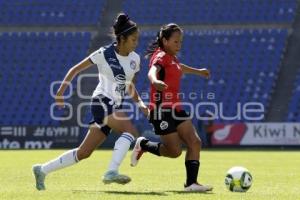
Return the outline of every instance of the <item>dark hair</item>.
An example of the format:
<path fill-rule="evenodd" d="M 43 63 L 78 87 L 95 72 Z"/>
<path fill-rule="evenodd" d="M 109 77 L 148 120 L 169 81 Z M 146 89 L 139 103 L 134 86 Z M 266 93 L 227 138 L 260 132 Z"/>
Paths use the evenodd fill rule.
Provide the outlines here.
<path fill-rule="evenodd" d="M 130 35 L 138 30 L 137 24 L 131 20 L 130 19 L 127 15 L 123 13 L 119 13 L 117 17 L 113 26 L 114 32 L 114 34 L 118 42 L 120 42 L 120 38 L 122 35 L 125 39 Z"/>
<path fill-rule="evenodd" d="M 171 37 L 174 32 L 181 32 L 183 31 L 178 25 L 174 23 L 170 23 L 170 24 L 165 25 L 161 27 L 160 31 L 157 33 L 156 40 L 155 40 L 149 45 L 147 50 L 146 55 L 145 57 L 147 58 L 151 57 L 154 52 L 155 52 L 158 47 L 159 49 L 159 47 L 163 49 L 163 38 L 165 38 L 167 40 Z"/>

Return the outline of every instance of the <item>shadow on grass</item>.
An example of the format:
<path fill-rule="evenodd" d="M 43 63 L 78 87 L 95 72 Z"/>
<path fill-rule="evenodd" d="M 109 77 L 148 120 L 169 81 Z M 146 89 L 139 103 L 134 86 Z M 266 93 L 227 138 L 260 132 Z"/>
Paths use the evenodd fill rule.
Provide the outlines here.
<path fill-rule="evenodd" d="M 143 192 L 127 191 L 109 191 L 93 190 L 72 190 L 73 193 L 79 193 L 96 194 L 106 193 L 108 194 L 125 195 L 143 195 L 160 196 L 166 196 L 168 195 L 164 192 L 160 192 L 148 191 Z"/>
<path fill-rule="evenodd" d="M 202 193 L 198 192 L 188 192 L 175 190 L 163 191 L 159 192 L 151 191 L 140 192 L 132 191 L 110 191 L 92 190 L 72 190 L 73 193 L 78 193 L 95 194 L 99 194 L 103 193 L 119 195 L 142 195 L 159 196 L 167 196 L 173 193 L 174 194 L 192 194 L 207 195 L 211 195 L 215 193 L 211 192 Z"/>
<path fill-rule="evenodd" d="M 210 195 L 214 194 L 212 191 L 208 192 L 194 192 L 180 191 L 176 190 L 178 191 L 174 190 L 170 190 L 168 191 L 164 191 L 168 193 L 183 194 L 197 194 L 201 195 L 199 194 L 204 195 Z"/>

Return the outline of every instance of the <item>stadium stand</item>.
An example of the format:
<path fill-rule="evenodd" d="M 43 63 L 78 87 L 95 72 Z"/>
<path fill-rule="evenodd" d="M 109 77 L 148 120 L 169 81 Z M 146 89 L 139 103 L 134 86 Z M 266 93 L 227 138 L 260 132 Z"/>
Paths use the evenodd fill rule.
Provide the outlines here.
<path fill-rule="evenodd" d="M 7 25 L 38 25 L 42 26 L 57 25 L 95 25 L 99 22 L 102 15 L 103 10 L 107 0 L 62 0 L 64 1 L 56 0 L 16 0 L 14 1 L 0 1 L 0 24 Z"/>
<path fill-rule="evenodd" d="M 182 84 L 182 90 L 185 94 L 185 101 L 191 102 L 195 105 L 200 102 L 213 102 L 218 103 L 223 102 L 224 107 L 223 112 L 225 116 L 235 116 L 237 112 L 237 105 L 240 101 L 241 105 L 247 102 L 260 102 L 267 108 L 279 68 L 282 54 L 286 44 L 287 30 L 281 29 L 242 30 L 214 30 L 192 31 L 185 31 L 184 42 L 179 58 L 183 63 L 187 63 L 192 66 L 207 67 L 211 70 L 212 76 L 210 80 L 202 79 L 198 77 L 189 75 L 184 77 Z M 142 51 L 146 49 L 149 42 L 155 38 L 156 32 L 143 32 L 141 35 L 141 42 L 138 51 Z M 147 91 L 149 87 L 149 82 L 147 79 L 139 78 L 137 87 L 139 91 Z M 142 63 L 141 77 L 147 77 L 148 61 L 144 59 Z M 215 97 L 212 101 L 206 98 L 208 93 L 215 93 Z M 188 96 L 187 94 L 197 92 L 197 98 Z M 207 108 L 201 106 L 202 110 L 198 114 L 202 114 Z M 243 117 L 240 121 L 247 121 Z"/>
<path fill-rule="evenodd" d="M 185 30 L 185 35 L 183 48 L 179 56 L 180 60 L 193 66 L 204 67 L 209 67 L 213 75 L 209 81 L 193 76 L 185 76 L 182 85 L 182 89 L 186 94 L 191 91 L 197 91 L 198 99 L 183 99 L 195 104 L 201 101 L 207 101 L 206 94 L 213 91 L 216 95 L 212 101 L 219 103 L 222 99 L 224 106 L 224 115 L 229 116 L 236 115 L 236 102 L 255 101 L 261 102 L 268 109 L 273 87 L 276 82 L 277 74 L 280 69 L 280 64 L 289 32 L 285 29 L 241 29 L 211 30 Z M 0 36 L 1 49 L 0 54 L 0 89 L 1 93 L 0 110 L 0 125 L 56 125 L 60 122 L 52 120 L 49 115 L 49 106 L 54 101 L 49 92 L 50 83 L 55 80 L 61 80 L 70 66 L 77 62 L 86 55 L 91 37 L 90 33 L 52 32 L 2 32 Z M 168 0 L 164 1 L 154 0 L 125 0 L 122 9 L 141 25 L 160 25 L 164 23 L 174 22 L 185 25 L 196 24 L 278 24 L 282 23 L 289 24 L 293 22 L 297 4 L 297 0 L 196 0 L 183 1 L 179 0 Z M 14 26 L 46 26 L 57 25 L 61 26 L 78 25 L 96 25 L 101 18 L 107 0 L 67 0 L 63 1 L 53 0 L 40 1 L 36 0 L 17 0 L 15 1 L 0 1 L 0 24 Z M 137 87 L 139 91 L 149 93 L 149 82 L 147 78 L 148 61 L 142 58 L 142 67 L 139 75 Z M 141 33 L 140 43 L 137 52 L 143 55 L 149 42 L 155 38 L 156 32 L 152 31 L 146 31 Z M 150 126 L 145 120 L 139 120 L 137 125 L 140 130 Z M 292 103 L 300 99 L 296 89 Z M 295 115 L 289 114 L 288 120 L 296 120 Z M 296 102 L 290 108 L 290 114 L 295 107 Z M 200 113 L 205 111 L 202 107 Z M 16 110 L 21 111 L 16 114 Z"/>
<path fill-rule="evenodd" d="M 215 99 L 211 100 L 216 103 L 223 102 L 223 112 L 225 116 L 234 116 L 237 112 L 237 102 L 242 104 L 248 101 L 253 101 L 260 102 L 268 109 L 272 93 L 280 67 L 283 53 L 285 49 L 288 33 L 286 29 L 237 29 L 232 30 L 200 30 L 193 31 L 185 30 L 185 35 L 183 48 L 179 56 L 182 61 L 193 66 L 205 67 L 209 67 L 213 74 L 212 79 L 207 81 L 194 76 L 184 77 L 185 81 L 182 82 L 182 90 L 187 95 L 189 92 L 198 91 L 198 99 L 185 99 L 195 104 L 201 101 L 210 101 L 206 98 L 207 93 L 212 92 L 216 94 Z M 214 0 L 191 0 L 187 2 L 178 0 L 173 1 L 169 0 L 165 1 L 152 0 L 148 1 L 144 0 L 139 1 L 135 0 L 129 0 L 123 3 L 124 10 L 140 24 L 145 26 L 150 25 L 160 25 L 166 23 L 174 22 L 185 25 L 202 24 L 281 24 L 291 24 L 294 20 L 297 4 L 297 0 L 270 0 L 266 1 L 254 0 L 249 1 L 239 0 L 226 0 L 222 1 Z M 145 52 L 148 43 L 155 38 L 156 33 L 150 31 L 142 33 L 141 42 L 139 48 L 141 52 Z M 147 91 L 149 87 L 149 81 L 142 79 L 142 83 L 137 85 L 139 91 Z M 143 59 L 142 77 L 147 75 L 147 61 Z M 244 121 L 248 121 L 243 118 L 240 120 L 229 120 L 226 122 Z M 202 113 L 208 108 L 204 108 L 198 113 Z M 224 122 L 217 118 L 216 122 Z M 143 126 L 147 126 L 147 122 L 143 122 Z"/>
<path fill-rule="evenodd" d="M 288 113 L 287 116 L 286 121 L 293 122 L 299 122 L 300 120 L 300 112 L 299 114 L 300 106 L 300 70 L 297 75 L 297 78 L 294 84 L 294 87 L 293 94 L 290 100 Z"/>
<path fill-rule="evenodd" d="M 167 0 L 163 1 L 157 0 L 127 0 L 123 2 L 123 7 L 126 12 L 140 24 L 149 24 L 147 25 L 160 24 L 174 22 L 181 24 L 195 24 L 202 23 L 213 24 L 211 23 L 220 24 L 247 23 L 290 23 L 293 21 L 297 4 L 297 0 L 189 0 L 185 1 L 177 0 Z"/>
<path fill-rule="evenodd" d="M 1 68 L 0 77 L 0 89 L 1 93 L 0 114 L 0 125 L 55 125 L 60 122 L 51 119 L 49 112 L 50 106 L 54 101 L 50 94 L 50 86 L 53 81 L 62 80 L 68 69 L 85 56 L 88 50 L 91 34 L 88 32 L 79 33 L 47 32 L 14 32 L 10 33 L 2 33 L 0 36 L 1 49 L 0 56 L 1 56 L 0 63 Z M 59 112 L 53 113 L 62 116 L 66 114 Z"/>

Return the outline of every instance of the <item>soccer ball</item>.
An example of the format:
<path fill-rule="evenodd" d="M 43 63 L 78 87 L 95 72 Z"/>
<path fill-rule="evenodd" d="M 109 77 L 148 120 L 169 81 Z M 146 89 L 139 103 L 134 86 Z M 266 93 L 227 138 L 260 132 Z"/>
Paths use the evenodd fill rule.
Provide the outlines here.
<path fill-rule="evenodd" d="M 227 173 L 225 179 L 225 184 L 228 189 L 233 192 L 245 192 L 251 187 L 253 179 L 252 180 L 252 176 L 250 173 L 246 168 L 240 166 L 236 166 L 231 168 L 227 171 Z"/>

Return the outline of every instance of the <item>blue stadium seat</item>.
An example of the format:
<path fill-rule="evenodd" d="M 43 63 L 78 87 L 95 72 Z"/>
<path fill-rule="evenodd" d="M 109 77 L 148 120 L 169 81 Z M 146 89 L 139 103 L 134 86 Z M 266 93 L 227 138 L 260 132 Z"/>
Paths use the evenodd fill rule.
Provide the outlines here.
<path fill-rule="evenodd" d="M 224 112 L 226 116 L 234 116 L 236 113 L 236 106 L 238 102 L 245 103 L 254 101 L 261 103 L 268 109 L 270 99 L 269 98 L 273 90 L 280 63 L 280 55 L 282 55 L 287 37 L 287 30 L 262 29 L 254 30 L 241 30 L 210 30 L 192 31 L 186 30 L 185 33 L 183 47 L 179 57 L 181 61 L 192 66 L 205 67 L 210 68 L 212 76 L 209 81 L 193 76 L 189 76 L 188 79 L 183 78 L 182 83 L 182 90 L 187 96 L 191 92 L 196 92 L 199 98 L 192 101 L 193 104 L 209 100 L 205 98 L 200 98 L 200 91 L 206 95 L 209 92 L 213 92 L 216 98 L 211 101 L 218 103 L 223 102 L 224 106 Z M 147 47 L 148 43 L 155 38 L 156 32 L 152 31 L 141 32 L 141 41 L 137 51 L 142 54 Z M 142 79 L 137 79 L 138 91 L 147 93 L 149 88 L 149 83 Z M 148 66 L 147 68 L 148 61 L 143 59 L 140 75 L 146 77 Z M 279 46 L 269 51 L 269 45 L 277 45 Z M 231 120 L 231 122 L 240 121 L 248 121 L 243 118 L 238 120 Z M 217 119 L 216 122 L 225 122 L 221 119 Z M 184 100 L 190 102 L 189 98 Z"/>
<path fill-rule="evenodd" d="M 95 0 L 77 1 L 60 1 L 54 0 L 34 1 L 28 0 L 30 1 L 6 1 L 1 2 L 0 11 L 0 24 L 5 25 L 43 25 L 41 26 L 50 25 L 96 25 L 100 20 L 107 0 L 101 0 L 93 1 Z"/>
<path fill-rule="evenodd" d="M 241 0 L 225 0 L 219 1 L 215 0 L 190 0 L 186 2 L 179 0 L 168 1 L 152 0 L 128 0 L 123 2 L 123 10 L 127 13 L 140 24 L 160 24 L 174 22 L 181 24 L 216 23 L 216 24 L 239 23 L 270 23 L 274 22 L 279 23 L 293 23 L 297 5 L 297 0 L 286 0 L 282 1 L 276 0 L 270 0 L 266 1 L 258 0 L 245 1 Z"/>
<path fill-rule="evenodd" d="M 0 125 L 58 125 L 59 122 L 51 119 L 49 113 L 50 106 L 53 100 L 49 93 L 51 81 L 61 80 L 70 67 L 80 59 L 86 56 L 91 37 L 90 33 L 77 33 L 73 34 L 55 33 L 49 33 L 45 32 L 41 33 L 30 33 L 15 32 L 11 33 L 2 33 L 0 36 L 0 43 L 7 49 L 1 56 L 0 63 L 1 69 L 0 76 L 5 78 L 0 78 L 0 85 L 1 95 L 6 97 L 1 99 L 0 110 L 4 111 L 0 121 Z M 76 57 L 70 57 L 68 60 L 64 59 L 69 49 L 60 47 L 69 45 L 71 47 L 75 45 L 81 46 L 76 53 Z M 76 81 L 73 83 L 76 85 Z"/>
<path fill-rule="evenodd" d="M 300 71 L 299 71 L 297 75 L 297 77 L 294 83 L 294 88 L 292 96 L 290 100 L 288 112 L 286 117 L 286 121 L 293 122 L 299 122 L 300 120 L 300 113 L 299 115 L 300 105 Z"/>

